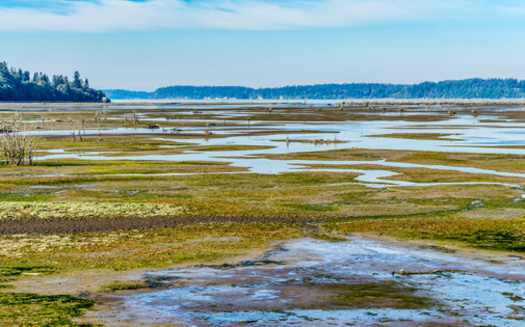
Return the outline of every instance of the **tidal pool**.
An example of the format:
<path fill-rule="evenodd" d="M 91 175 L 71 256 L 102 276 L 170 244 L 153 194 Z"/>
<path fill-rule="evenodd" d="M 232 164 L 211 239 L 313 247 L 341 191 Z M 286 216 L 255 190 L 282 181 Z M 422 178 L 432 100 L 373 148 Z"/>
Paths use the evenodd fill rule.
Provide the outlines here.
<path fill-rule="evenodd" d="M 111 295 L 113 302 L 120 302 L 111 310 L 98 313 L 97 317 L 118 327 L 120 321 L 132 321 L 137 324 L 151 324 L 191 326 L 204 326 L 248 324 L 255 326 L 267 326 L 300 324 L 306 326 L 346 325 L 368 326 L 384 324 L 390 326 L 434 326 L 440 324 L 451 326 L 521 326 L 525 320 L 525 258 L 508 256 L 499 258 L 481 253 L 454 253 L 454 249 L 358 236 L 351 236 L 346 241 L 337 243 L 308 239 L 301 239 L 278 245 L 260 257 L 230 264 L 197 266 L 183 269 L 169 269 L 147 273 L 142 277 L 160 289 L 130 294 Z"/>

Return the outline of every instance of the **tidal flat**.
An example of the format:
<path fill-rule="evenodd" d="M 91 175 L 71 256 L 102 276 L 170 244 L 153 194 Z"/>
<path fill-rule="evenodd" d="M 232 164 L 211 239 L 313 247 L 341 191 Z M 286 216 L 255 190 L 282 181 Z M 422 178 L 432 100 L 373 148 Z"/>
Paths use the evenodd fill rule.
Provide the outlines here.
<path fill-rule="evenodd" d="M 13 166 L 0 163 L 0 324 L 15 326 L 200 326 L 252 324 L 258 326 L 298 324 L 309 325 L 462 326 L 517 326 L 525 320 L 525 253 L 525 102 L 390 101 L 337 103 L 323 102 L 201 102 L 85 104 L 0 104 L 0 127 L 7 131 L 15 114 L 21 119 L 24 132 L 37 142 L 32 165 Z M 479 285 L 479 291 L 474 293 L 469 285 Z"/>

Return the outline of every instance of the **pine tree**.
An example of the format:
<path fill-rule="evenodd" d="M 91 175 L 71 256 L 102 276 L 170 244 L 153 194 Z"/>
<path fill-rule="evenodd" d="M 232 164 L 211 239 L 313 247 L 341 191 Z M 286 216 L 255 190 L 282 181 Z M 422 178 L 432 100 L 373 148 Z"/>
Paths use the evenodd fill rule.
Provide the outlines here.
<path fill-rule="evenodd" d="M 44 73 L 41 77 L 41 79 L 42 83 L 47 84 L 51 83 L 50 82 L 50 81 L 47 75 L 45 74 Z"/>
<path fill-rule="evenodd" d="M 80 78 L 80 75 L 78 71 L 75 71 L 74 74 L 74 79 L 72 83 L 72 87 L 77 88 L 82 88 L 82 82 Z"/>

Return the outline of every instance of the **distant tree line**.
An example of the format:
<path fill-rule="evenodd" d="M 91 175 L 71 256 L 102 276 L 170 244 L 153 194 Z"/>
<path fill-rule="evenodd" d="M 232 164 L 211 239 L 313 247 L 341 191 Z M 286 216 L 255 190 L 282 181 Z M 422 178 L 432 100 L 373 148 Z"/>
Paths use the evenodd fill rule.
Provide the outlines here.
<path fill-rule="evenodd" d="M 321 99 L 383 99 L 387 98 L 400 99 L 417 99 L 421 98 L 438 99 L 467 99 L 488 98 L 492 99 L 513 98 L 525 98 L 525 81 L 520 81 L 516 79 L 477 79 L 454 80 L 438 82 L 426 82 L 414 85 L 369 83 L 308 85 L 302 86 L 290 86 L 274 88 L 261 88 L 257 89 L 237 86 L 178 86 L 162 87 L 151 93 L 145 92 L 126 93 L 131 91 L 120 90 L 111 97 L 119 99 L 133 98 L 150 99 L 191 99 L 195 100 L 208 99 L 283 99 L 288 100 Z M 112 94 L 112 90 L 107 90 L 108 94 Z"/>
<path fill-rule="evenodd" d="M 28 71 L 23 71 L 22 69 L 8 68 L 7 62 L 0 62 L 0 101 L 61 101 L 84 102 L 99 102 L 105 97 L 105 93 L 90 88 L 88 79 L 82 80 L 78 71 L 75 71 L 72 81 L 70 81 L 67 76 L 59 75 L 54 75 L 50 78 L 41 72 L 32 74 Z"/>

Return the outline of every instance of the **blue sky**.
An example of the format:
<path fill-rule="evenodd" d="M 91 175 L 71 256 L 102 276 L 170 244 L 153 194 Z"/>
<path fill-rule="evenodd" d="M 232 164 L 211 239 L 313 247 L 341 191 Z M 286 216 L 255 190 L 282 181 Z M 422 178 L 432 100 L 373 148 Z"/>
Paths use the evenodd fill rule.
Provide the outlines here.
<path fill-rule="evenodd" d="M 367 82 L 394 83 L 411 83 L 475 77 L 525 78 L 525 1 L 509 0 L 200 0 L 0 0 L 0 59 L 14 66 L 30 70 L 71 75 L 74 70 L 89 78 L 92 85 L 99 88 L 123 88 L 148 91 L 166 85 L 241 85 L 257 87 L 302 84 Z"/>

